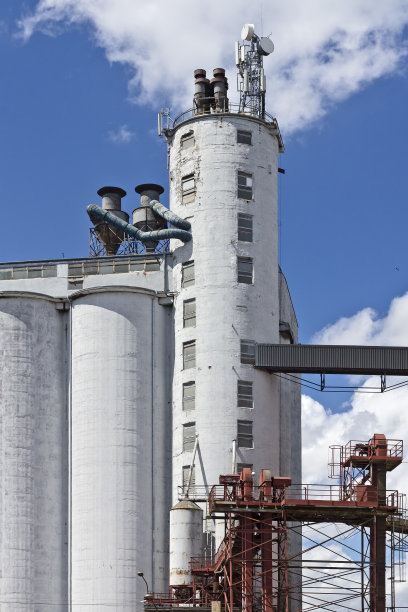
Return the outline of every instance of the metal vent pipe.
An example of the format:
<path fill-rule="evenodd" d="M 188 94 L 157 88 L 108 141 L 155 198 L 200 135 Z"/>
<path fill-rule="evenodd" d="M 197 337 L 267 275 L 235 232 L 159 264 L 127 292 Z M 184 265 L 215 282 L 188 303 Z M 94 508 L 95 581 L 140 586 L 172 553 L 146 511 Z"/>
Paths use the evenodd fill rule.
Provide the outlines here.
<path fill-rule="evenodd" d="M 195 81 L 194 88 L 194 98 L 195 110 L 197 114 L 208 113 L 210 109 L 209 99 L 211 95 L 210 81 L 206 77 L 206 71 L 203 69 L 196 69 L 194 72 Z"/>
<path fill-rule="evenodd" d="M 102 199 L 102 210 L 106 211 L 128 224 L 129 219 L 129 215 L 125 212 L 121 210 L 121 199 L 126 196 L 126 191 L 118 187 L 110 186 L 106 186 L 99 189 L 97 193 Z M 119 228 L 114 228 L 105 222 L 99 220 L 94 222 L 95 227 L 95 231 L 100 241 L 103 245 L 107 255 L 112 256 L 116 254 L 124 238 L 124 232 Z"/>

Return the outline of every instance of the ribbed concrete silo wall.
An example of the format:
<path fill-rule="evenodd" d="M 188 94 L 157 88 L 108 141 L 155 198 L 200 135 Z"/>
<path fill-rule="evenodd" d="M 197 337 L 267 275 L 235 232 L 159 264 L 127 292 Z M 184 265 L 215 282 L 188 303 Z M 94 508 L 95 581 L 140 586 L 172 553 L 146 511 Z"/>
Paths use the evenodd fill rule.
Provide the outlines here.
<path fill-rule="evenodd" d="M 66 362 L 67 314 L 57 310 L 55 301 L 20 293 L 17 297 L 0 296 L 0 387 L 1 407 L 0 430 L 0 481 L 1 525 L 0 556 L 0 607 L 5 612 L 42 612 L 46 610 L 67 610 L 68 553 L 68 513 L 67 494 L 68 488 L 67 421 Z"/>
<path fill-rule="evenodd" d="M 169 325 L 170 309 L 159 305 L 154 291 L 112 288 L 74 296 L 72 310 L 72 419 L 71 428 L 72 604 L 80 612 L 119 610 L 126 612 L 142 609 L 141 602 L 146 591 L 144 583 L 136 574 L 142 570 L 151 589 L 165 592 L 168 576 L 168 511 L 170 507 L 170 483 L 166 473 L 170 459 Z"/>

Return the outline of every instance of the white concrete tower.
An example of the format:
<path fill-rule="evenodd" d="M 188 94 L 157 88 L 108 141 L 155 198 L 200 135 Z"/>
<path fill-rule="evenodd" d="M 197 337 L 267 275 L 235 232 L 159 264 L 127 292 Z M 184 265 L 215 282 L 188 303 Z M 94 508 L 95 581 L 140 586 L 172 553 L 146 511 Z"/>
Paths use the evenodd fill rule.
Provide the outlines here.
<path fill-rule="evenodd" d="M 221 69 L 216 69 L 210 84 L 202 70 L 195 72 L 196 82 L 195 108 L 166 131 L 170 164 L 170 207 L 177 214 L 191 221 L 193 238 L 190 244 L 173 241 L 173 285 L 175 293 L 175 356 L 173 386 L 173 502 L 175 502 L 191 461 L 194 435 L 199 435 L 199 449 L 195 459 L 194 480 L 196 486 L 217 484 L 219 474 L 232 472 L 235 439 L 236 443 L 236 468 L 251 465 L 258 479 L 261 468 L 271 469 L 273 474 L 288 475 L 300 482 L 300 394 L 296 386 L 283 388 L 281 379 L 254 368 L 254 343 L 276 343 L 297 340 L 297 324 L 287 287 L 278 265 L 278 201 L 277 190 L 278 154 L 284 150 L 276 120 L 266 116 L 263 108 L 264 70 L 260 69 L 259 106 L 245 107 L 245 96 L 241 96 L 241 106 L 234 111 L 226 98 L 226 88 L 218 95 L 220 79 L 224 78 Z"/>

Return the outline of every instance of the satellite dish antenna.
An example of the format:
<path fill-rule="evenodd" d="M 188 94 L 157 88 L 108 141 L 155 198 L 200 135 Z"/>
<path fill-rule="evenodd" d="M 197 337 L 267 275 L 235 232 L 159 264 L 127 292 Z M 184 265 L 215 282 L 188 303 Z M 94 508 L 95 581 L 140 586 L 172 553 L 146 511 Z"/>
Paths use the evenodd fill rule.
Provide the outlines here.
<path fill-rule="evenodd" d="M 254 25 L 252 24 L 244 24 L 244 25 L 241 31 L 241 39 L 249 41 L 253 38 L 254 34 Z"/>
<path fill-rule="evenodd" d="M 262 37 L 258 42 L 257 47 L 259 54 L 266 56 L 270 54 L 274 51 L 274 44 L 272 41 L 269 37 Z"/>

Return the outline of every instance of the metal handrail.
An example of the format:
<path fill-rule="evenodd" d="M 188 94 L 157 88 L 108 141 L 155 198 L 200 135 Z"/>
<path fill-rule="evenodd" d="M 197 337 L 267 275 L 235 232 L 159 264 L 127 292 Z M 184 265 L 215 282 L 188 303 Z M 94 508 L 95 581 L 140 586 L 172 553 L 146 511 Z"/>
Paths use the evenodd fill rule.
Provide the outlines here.
<path fill-rule="evenodd" d="M 242 115 L 248 117 L 252 117 L 259 120 L 259 117 L 248 110 L 242 109 L 239 104 L 228 102 L 228 104 L 223 111 L 216 111 L 209 106 L 207 110 L 200 112 L 194 107 L 184 111 L 177 115 L 174 120 L 170 119 L 171 123 L 171 129 L 175 128 L 178 125 L 189 119 L 205 116 L 212 115 L 222 116 L 231 114 L 236 115 Z M 265 111 L 263 120 L 267 123 L 269 123 L 275 127 L 278 125 L 276 118 Z"/>

